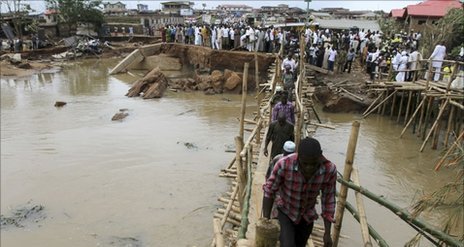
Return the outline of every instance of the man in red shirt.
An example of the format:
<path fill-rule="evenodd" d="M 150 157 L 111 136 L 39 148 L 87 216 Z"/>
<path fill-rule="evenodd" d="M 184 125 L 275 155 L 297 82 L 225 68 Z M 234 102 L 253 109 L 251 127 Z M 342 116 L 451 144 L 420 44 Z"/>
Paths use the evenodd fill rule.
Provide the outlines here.
<path fill-rule="evenodd" d="M 298 153 L 291 154 L 279 160 L 275 166 L 269 178 L 263 186 L 264 193 L 263 204 L 263 216 L 269 220 L 275 195 L 278 191 L 280 197 L 277 198 L 276 202 L 278 209 L 278 218 L 281 226 L 280 239 L 281 246 L 290 247 L 305 247 L 313 228 L 314 222 L 318 217 L 315 207 L 317 197 L 321 192 L 321 205 L 325 231 L 323 239 L 324 241 L 324 247 L 332 247 L 331 230 L 331 225 L 334 221 L 335 207 L 335 196 L 337 173 L 336 166 L 322 155 L 320 144 L 315 138 L 306 138 L 300 141 L 298 148 Z"/>

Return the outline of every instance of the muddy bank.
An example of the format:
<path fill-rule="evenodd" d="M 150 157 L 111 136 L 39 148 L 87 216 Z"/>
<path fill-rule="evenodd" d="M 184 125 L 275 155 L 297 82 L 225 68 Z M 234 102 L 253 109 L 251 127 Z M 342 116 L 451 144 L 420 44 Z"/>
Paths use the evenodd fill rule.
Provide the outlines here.
<path fill-rule="evenodd" d="M 341 73 L 330 75 L 314 72 L 309 75 L 313 77 L 310 80 L 313 86 L 316 86 L 315 95 L 316 100 L 323 105 L 323 111 L 333 113 L 361 113 L 372 103 L 376 95 L 368 92 L 367 81 L 368 83 L 368 76 L 363 73 L 363 71 L 352 71 L 352 73 Z"/>

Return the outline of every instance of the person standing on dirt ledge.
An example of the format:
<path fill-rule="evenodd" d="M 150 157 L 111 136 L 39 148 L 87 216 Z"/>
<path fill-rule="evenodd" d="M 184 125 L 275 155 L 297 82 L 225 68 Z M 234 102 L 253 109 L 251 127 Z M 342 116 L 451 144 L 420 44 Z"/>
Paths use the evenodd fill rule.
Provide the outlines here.
<path fill-rule="evenodd" d="M 297 153 L 289 155 L 280 159 L 275 166 L 269 178 L 263 186 L 264 195 L 263 200 L 263 217 L 268 220 L 270 216 L 275 194 L 279 192 L 279 197 L 276 202 L 278 210 L 278 218 L 280 225 L 280 246 L 291 247 L 305 247 L 313 228 L 314 222 L 318 217 L 315 207 L 318 195 L 321 191 L 321 206 L 325 232 L 323 237 L 324 247 L 331 247 L 333 243 L 331 237 L 331 225 L 334 221 L 335 208 L 336 202 L 335 196 L 337 173 L 336 166 L 322 155 L 320 143 L 315 138 L 306 138 L 300 141 Z"/>

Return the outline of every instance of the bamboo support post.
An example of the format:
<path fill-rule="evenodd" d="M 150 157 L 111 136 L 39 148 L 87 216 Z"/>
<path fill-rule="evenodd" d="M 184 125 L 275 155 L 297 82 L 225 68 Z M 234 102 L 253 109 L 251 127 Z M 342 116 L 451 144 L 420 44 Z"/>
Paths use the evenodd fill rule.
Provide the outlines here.
<path fill-rule="evenodd" d="M 451 104 L 450 109 L 451 107 L 450 112 L 447 125 L 447 129 L 445 135 L 444 146 L 447 147 L 448 147 L 449 137 L 451 131 L 453 116 L 454 118 L 454 113 L 456 108 L 452 105 Z"/>
<path fill-rule="evenodd" d="M 455 141 L 453 144 L 447 151 L 436 165 L 434 169 L 436 171 L 438 171 L 448 157 L 448 156 L 459 144 L 461 140 L 464 136 L 464 131 L 462 132 L 461 132 L 459 136 Z"/>
<path fill-rule="evenodd" d="M 425 232 L 442 241 L 448 246 L 463 246 L 462 242 L 441 231 L 430 225 L 429 225 L 414 217 L 406 210 L 392 203 L 387 200 L 382 196 L 377 195 L 371 192 L 363 187 L 355 185 L 354 183 L 343 180 L 345 179 L 338 178 L 337 181 L 346 186 L 354 190 L 359 192 L 370 199 L 378 203 L 391 211 L 396 215 L 406 222 L 411 223 L 421 229 Z"/>
<path fill-rule="evenodd" d="M 439 136 L 440 134 L 440 130 L 442 125 L 442 121 L 438 121 L 438 123 L 434 131 L 433 130 L 432 145 L 432 149 L 435 150 L 437 149 Z"/>
<path fill-rule="evenodd" d="M 351 176 L 352 169 L 354 161 L 354 157 L 356 148 L 359 131 L 360 123 L 357 121 L 353 121 L 352 127 L 349 141 L 347 149 L 343 178 L 349 181 Z M 338 245 L 342 224 L 343 218 L 346 199 L 347 197 L 348 187 L 342 185 L 340 189 L 340 193 L 338 198 L 338 202 L 336 212 L 336 219 L 334 227 L 333 238 L 333 247 L 337 247 Z"/>
<path fill-rule="evenodd" d="M 311 105 L 311 109 L 312 109 L 316 117 L 316 118 L 320 124 L 322 123 L 318 114 L 316 110 L 313 105 Z"/>
<path fill-rule="evenodd" d="M 414 113 L 412 115 L 410 119 L 406 125 L 403 129 L 399 137 L 401 138 L 405 132 L 406 130 L 412 122 L 413 120 L 416 116 L 420 109 L 423 108 L 423 105 L 427 98 L 428 97 L 424 97 L 424 98 L 416 109 Z"/>
<path fill-rule="evenodd" d="M 414 106 L 413 109 L 417 109 L 421 102 L 421 93 L 419 90 L 416 94 L 415 92 Z M 415 134 L 416 132 L 416 128 L 419 120 L 416 116 L 416 118 L 414 118 L 414 120 L 412 128 L 412 134 Z"/>
<path fill-rule="evenodd" d="M 247 179 L 246 192 L 244 201 L 244 205 L 242 208 L 241 222 L 238 234 L 238 239 L 241 239 L 246 238 L 246 234 L 248 227 L 249 222 L 248 217 L 248 216 L 250 205 L 251 190 L 252 184 L 252 172 L 251 174 L 252 166 L 252 147 L 250 146 L 247 150 Z"/>
<path fill-rule="evenodd" d="M 232 224 L 235 226 L 239 226 L 240 224 L 240 222 L 236 220 L 229 217 L 226 217 L 225 220 L 225 222 Z M 212 216 L 215 218 L 219 219 L 223 219 L 224 217 L 224 215 L 219 213 L 216 213 Z"/>
<path fill-rule="evenodd" d="M 391 119 L 393 117 L 396 104 L 396 100 L 397 96 L 395 92 L 395 96 L 394 94 L 392 103 L 391 107 L 390 116 Z"/>
<path fill-rule="evenodd" d="M 215 236 L 214 240 L 215 244 L 214 246 L 219 247 L 223 247 L 224 245 L 224 238 L 221 231 L 221 227 L 219 219 L 215 218 L 214 220 L 213 218 L 213 227 Z"/>
<path fill-rule="evenodd" d="M 387 243 L 377 231 L 369 224 L 368 223 L 368 228 L 370 236 L 375 240 L 380 247 L 389 247 L 389 245 Z M 346 202 L 346 206 L 345 204 L 346 209 L 350 212 L 357 221 L 360 222 L 359 214 L 353 206 L 348 202 Z"/>
<path fill-rule="evenodd" d="M 406 124 L 406 122 L 408 118 L 411 106 L 412 96 L 413 98 L 413 92 L 411 91 L 409 91 L 408 101 L 407 103 L 405 115 L 403 124 Z"/>
<path fill-rule="evenodd" d="M 444 110 L 448 104 L 449 100 L 446 100 L 443 104 L 439 112 L 435 122 L 433 124 L 431 128 L 420 149 L 420 152 L 422 152 L 425 147 L 425 146 L 427 142 L 430 137 L 431 133 L 433 132 L 436 127 L 438 123 L 441 118 L 442 113 L 443 115 Z"/>
<path fill-rule="evenodd" d="M 245 178 L 245 174 L 242 163 L 242 159 L 240 155 L 240 153 L 243 147 L 243 141 L 241 137 L 235 137 L 236 152 L 236 156 L 235 161 L 236 159 L 237 177 L 237 182 L 238 182 L 237 186 L 239 191 L 239 195 L 243 193 L 246 182 Z M 239 203 L 241 209 L 243 205 L 243 203 L 242 198 L 239 196 Z"/>
<path fill-rule="evenodd" d="M 388 79 L 389 81 L 392 77 L 393 63 L 390 63 L 388 74 Z"/>
<path fill-rule="evenodd" d="M 464 110 L 464 105 L 461 104 L 455 101 L 451 100 L 450 101 L 449 103 L 461 109 L 462 110 Z"/>
<path fill-rule="evenodd" d="M 365 211 L 364 204 L 362 196 L 359 192 L 355 192 L 356 202 L 357 207 L 359 215 L 359 221 L 361 228 L 362 237 L 364 242 L 364 247 L 372 247 L 372 244 L 369 233 L 367 218 Z M 359 186 L 360 186 L 359 176 L 358 172 L 356 168 L 353 168 L 352 173 L 352 177 L 353 183 Z"/>
<path fill-rule="evenodd" d="M 400 103 L 399 107 L 397 108 L 399 108 L 398 113 L 397 120 L 397 122 L 398 124 L 401 116 L 402 110 L 404 99 L 404 92 L 402 92 Z"/>
<path fill-rule="evenodd" d="M 426 110 L 425 117 L 423 125 L 422 134 L 422 140 L 426 139 L 425 138 L 428 124 L 431 113 L 432 113 L 433 107 L 434 98 L 430 96 L 428 106 Z"/>
<path fill-rule="evenodd" d="M 371 109 L 373 105 L 375 105 L 376 102 L 384 95 L 385 91 L 382 91 L 381 93 L 369 106 L 363 113 L 362 115 L 364 115 Z"/>
<path fill-rule="evenodd" d="M 418 129 L 417 134 L 417 136 L 420 136 L 421 130 L 423 124 L 422 124 L 425 112 L 425 110 L 427 106 L 425 105 L 424 105 L 421 110 L 418 126 L 417 131 Z M 424 100 L 430 100 L 430 98 L 426 95 L 424 95 Z"/>
<path fill-rule="evenodd" d="M 224 214 L 221 220 L 220 225 L 220 229 L 222 232 L 222 228 L 223 229 L 230 212 L 233 204 L 234 199 L 239 190 L 239 186 L 236 186 L 233 191 L 231 199 L 228 204 Z"/>
<path fill-rule="evenodd" d="M 247 88 L 248 74 L 249 63 L 245 63 L 244 66 L 243 78 L 242 87 L 242 93 L 241 108 L 240 127 L 239 135 L 242 139 L 243 141 L 244 137 L 244 122 L 246 107 Z"/>
<path fill-rule="evenodd" d="M 365 118 L 369 115 L 374 111 L 377 109 L 383 104 L 391 97 L 396 93 L 396 89 L 393 93 L 388 96 L 383 100 L 375 107 L 372 109 L 367 113 L 363 115 L 363 118 Z"/>

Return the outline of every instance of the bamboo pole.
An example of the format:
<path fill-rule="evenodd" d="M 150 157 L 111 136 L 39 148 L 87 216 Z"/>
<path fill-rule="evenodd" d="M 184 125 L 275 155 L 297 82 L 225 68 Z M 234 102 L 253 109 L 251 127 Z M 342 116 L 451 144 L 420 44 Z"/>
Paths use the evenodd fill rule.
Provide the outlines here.
<path fill-rule="evenodd" d="M 360 123 L 357 121 L 353 121 L 352 127 L 349 141 L 347 149 L 343 178 L 349 181 L 351 176 L 352 169 L 354 161 L 354 158 L 359 132 Z M 337 247 L 338 245 L 342 224 L 343 218 L 346 199 L 347 197 L 348 187 L 342 185 L 340 189 L 340 193 L 338 198 L 338 202 L 336 212 L 336 219 L 334 227 L 333 238 L 333 247 Z"/>
<path fill-rule="evenodd" d="M 255 84 L 256 92 L 257 94 L 259 91 L 259 76 L 258 57 L 256 49 L 254 54 L 255 66 L 255 78 L 256 86 Z"/>
<path fill-rule="evenodd" d="M 246 107 L 247 88 L 248 74 L 249 63 L 245 63 L 244 66 L 243 78 L 242 87 L 242 91 L 241 110 L 240 124 L 239 137 L 241 137 L 243 141 L 244 137 L 244 122 Z"/>
<path fill-rule="evenodd" d="M 388 96 L 375 107 L 368 112 L 368 113 L 363 115 L 363 118 L 365 118 L 369 115 L 374 111 L 377 109 L 391 97 L 396 93 L 396 89 L 393 93 Z"/>
<path fill-rule="evenodd" d="M 417 133 L 418 133 L 417 136 L 420 136 L 422 126 L 422 122 L 424 117 L 426 106 L 424 105 L 421 110 L 420 116 L 419 123 L 417 130 L 418 130 Z M 429 100 L 429 101 L 432 99 L 425 95 L 424 96 L 424 100 Z"/>
<path fill-rule="evenodd" d="M 426 98 L 425 96 L 419 105 L 416 109 L 415 111 L 406 125 L 403 129 L 399 137 L 401 138 L 405 132 L 406 130 L 412 122 L 416 115 L 423 106 L 424 102 L 426 101 L 427 97 Z"/>
<path fill-rule="evenodd" d="M 416 94 L 415 92 L 414 106 L 413 109 L 416 109 L 421 101 L 421 93 L 419 90 Z M 417 124 L 419 120 L 418 118 L 414 118 L 414 120 L 412 128 L 412 134 L 415 134 L 416 132 L 416 130 Z"/>
<path fill-rule="evenodd" d="M 406 124 L 406 122 L 408 118 L 411 105 L 412 97 L 413 95 L 413 91 L 409 91 L 408 101 L 407 103 L 405 115 L 403 124 Z"/>
<path fill-rule="evenodd" d="M 397 122 L 398 124 L 401 116 L 402 110 L 404 99 L 404 92 L 402 92 L 400 103 L 399 108 L 397 119 Z"/>
<path fill-rule="evenodd" d="M 359 192 L 370 199 L 378 203 L 391 211 L 396 215 L 406 222 L 411 223 L 423 230 L 425 232 L 442 241 L 448 246 L 463 246 L 463 243 L 443 232 L 434 228 L 434 227 L 425 223 L 414 217 L 404 209 L 386 200 L 383 196 L 379 196 L 371 192 L 363 187 L 355 185 L 353 182 L 348 182 L 341 178 L 338 178 L 337 181 L 349 188 Z"/>
<path fill-rule="evenodd" d="M 427 108 L 425 117 L 423 126 L 422 135 L 422 140 L 424 140 L 427 132 L 427 128 L 430 116 L 433 109 L 433 104 L 434 98 L 430 96 L 428 106 Z"/>
<path fill-rule="evenodd" d="M 440 119 L 442 114 L 443 114 L 444 110 L 448 104 L 449 100 L 446 100 L 442 106 L 439 112 L 436 120 L 433 124 L 422 145 L 420 149 L 420 152 L 422 152 L 425 147 L 425 146 L 427 142 L 430 137 L 431 133 L 433 132 L 437 125 Z"/>
<path fill-rule="evenodd" d="M 367 217 L 365 211 L 364 204 L 362 196 L 359 192 L 355 192 L 356 202 L 357 207 L 359 214 L 359 220 L 361 228 L 362 237 L 364 242 L 364 247 L 371 247 L 373 246 L 370 238 L 367 220 Z M 355 184 L 359 186 L 360 186 L 359 177 L 359 176 L 358 172 L 356 168 L 353 168 L 352 172 L 353 182 Z"/>
<path fill-rule="evenodd" d="M 447 130 L 445 136 L 444 145 L 446 149 L 448 147 L 449 137 L 451 131 L 451 127 L 453 122 L 452 122 L 454 115 L 455 110 L 456 108 L 452 105 L 451 104 L 451 108 L 448 120 L 447 126 Z"/>
<path fill-rule="evenodd" d="M 229 217 L 224 218 L 226 219 L 225 222 L 232 224 L 235 226 L 239 226 L 240 224 L 240 222 L 236 220 Z M 215 213 L 213 216 L 214 218 L 223 219 L 224 215 L 219 213 Z"/>
<path fill-rule="evenodd" d="M 239 186 L 238 185 L 234 187 L 234 190 L 232 194 L 231 199 L 228 204 L 226 210 L 225 208 L 225 213 L 224 213 L 220 223 L 220 231 L 222 232 L 232 207 L 234 199 L 239 190 Z"/>
<path fill-rule="evenodd" d="M 454 105 L 455 106 L 456 106 L 462 110 L 464 110 L 464 106 L 461 104 L 455 101 L 451 100 L 450 99 L 450 104 Z"/>
<path fill-rule="evenodd" d="M 391 118 L 393 117 L 395 108 L 397 95 L 396 94 L 396 90 L 395 92 L 395 96 L 394 94 L 393 99 L 391 107 L 390 118 Z"/>
<path fill-rule="evenodd" d="M 237 174 L 237 182 L 238 182 L 237 186 L 239 191 L 238 192 L 241 196 L 244 190 L 244 187 L 246 183 L 244 170 L 242 164 L 242 159 L 240 155 L 241 151 L 243 147 L 243 141 L 241 137 L 237 136 L 236 138 L 235 136 L 236 154 L 236 159 L 235 157 L 236 162 Z M 240 208 L 242 209 L 243 203 L 242 199 L 239 195 L 238 201 L 239 201 Z"/>
<path fill-rule="evenodd" d="M 370 236 L 372 236 L 377 243 L 380 247 L 389 247 L 389 246 L 385 240 L 382 237 L 372 226 L 368 224 L 368 228 Z M 346 209 L 350 212 L 357 221 L 360 222 L 359 214 L 353 206 L 348 202 L 346 202 L 346 206 L 345 204 Z"/>
<path fill-rule="evenodd" d="M 464 136 L 464 130 L 455 141 L 451 147 L 450 147 L 437 164 L 434 169 L 436 171 L 438 171 L 443 164 L 446 159 L 451 152 L 459 145 L 460 141 Z"/>
<path fill-rule="evenodd" d="M 213 218 L 213 227 L 215 236 L 214 240 L 215 244 L 214 246 L 219 247 L 223 247 L 224 245 L 224 238 L 221 231 L 221 227 L 219 219 L 215 218 L 214 220 Z"/>
<path fill-rule="evenodd" d="M 363 113 L 362 115 L 365 115 L 372 107 L 380 98 L 384 95 L 385 91 L 382 91 L 381 93 L 369 106 Z"/>
<path fill-rule="evenodd" d="M 252 146 L 250 146 L 247 150 L 247 179 L 246 192 L 245 196 L 244 205 L 242 209 L 241 222 L 238 234 L 238 239 L 241 239 L 246 238 L 246 234 L 248 227 L 249 222 L 248 217 L 248 216 L 250 205 L 251 190 L 252 184 L 252 176 L 251 172 L 252 168 Z"/>
<path fill-rule="evenodd" d="M 440 130 L 442 125 L 442 121 L 438 121 L 438 123 L 433 133 L 432 142 L 432 149 L 435 150 L 437 149 L 439 136 L 440 134 Z"/>

